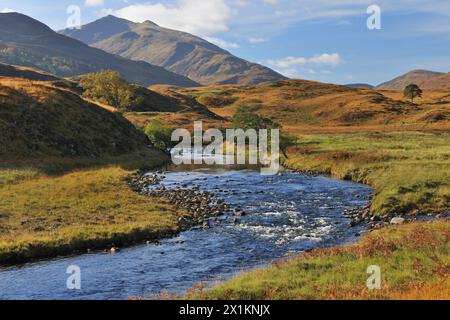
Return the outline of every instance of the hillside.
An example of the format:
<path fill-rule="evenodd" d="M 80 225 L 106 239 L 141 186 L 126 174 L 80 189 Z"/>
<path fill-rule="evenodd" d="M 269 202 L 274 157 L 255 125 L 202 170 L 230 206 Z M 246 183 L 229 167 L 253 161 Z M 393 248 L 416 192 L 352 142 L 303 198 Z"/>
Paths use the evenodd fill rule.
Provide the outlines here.
<path fill-rule="evenodd" d="M 68 77 L 101 70 L 110 69 L 117 71 L 129 81 L 145 86 L 156 84 L 168 84 L 180 86 L 194 86 L 198 84 L 187 78 L 168 71 L 163 68 L 140 61 L 132 61 L 91 47 L 81 42 L 57 33 L 38 21 L 18 13 L 0 13 L 0 61 L 9 64 L 39 68 L 59 77 Z"/>
<path fill-rule="evenodd" d="M 205 88 L 185 89 L 179 91 L 193 96 L 201 103 L 217 114 L 224 117 L 231 117 L 238 106 L 247 106 L 261 115 L 269 118 L 285 126 L 345 126 L 382 125 L 429 124 L 449 124 L 450 118 L 450 109 L 448 105 L 438 104 L 428 104 L 414 105 L 408 102 L 391 99 L 374 90 L 348 87 L 302 80 L 286 80 L 272 84 L 253 86 L 214 86 Z"/>
<path fill-rule="evenodd" d="M 146 62 L 157 65 L 206 85 L 219 84 L 238 84 L 249 85 L 285 79 L 285 77 L 266 67 L 237 58 L 230 53 L 205 40 L 187 33 L 163 28 L 149 21 L 142 23 L 135 23 L 112 16 L 108 16 L 84 26 L 79 30 L 63 30 L 62 34 L 78 39 L 90 45 L 114 54 L 120 55 L 126 58 Z"/>
<path fill-rule="evenodd" d="M 425 81 L 422 85 L 422 88 L 428 90 L 450 90 L 450 73 L 445 73 L 429 79 Z"/>
<path fill-rule="evenodd" d="M 431 90 L 435 90 L 446 89 L 450 88 L 450 74 L 448 74 L 437 72 L 425 70 L 414 70 L 398 77 L 392 80 L 379 85 L 375 89 L 386 90 L 403 90 L 407 85 L 411 84 L 415 84 L 419 85 L 422 89 Z"/>
<path fill-rule="evenodd" d="M 35 80 L 46 74 L 28 69 L 24 69 L 0 65 L 0 157 L 12 158 L 16 157 L 63 156 L 79 156 L 96 157 L 106 155 L 120 155 L 144 147 L 148 144 L 148 139 L 120 114 L 110 112 L 94 104 L 85 101 L 72 91 L 59 86 L 66 81 L 60 80 L 55 81 Z"/>

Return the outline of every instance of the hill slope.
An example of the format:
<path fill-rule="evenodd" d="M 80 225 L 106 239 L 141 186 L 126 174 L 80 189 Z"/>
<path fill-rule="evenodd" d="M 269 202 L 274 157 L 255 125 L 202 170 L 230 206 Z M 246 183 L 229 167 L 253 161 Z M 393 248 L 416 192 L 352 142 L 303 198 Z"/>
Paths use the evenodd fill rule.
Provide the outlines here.
<path fill-rule="evenodd" d="M 426 104 L 416 105 L 408 102 L 391 99 L 372 89 L 362 89 L 302 80 L 286 80 L 275 83 L 255 86 L 214 86 L 205 88 L 185 89 L 180 90 L 181 92 L 195 97 L 202 104 L 208 106 L 210 110 L 223 117 L 231 117 L 238 106 L 246 106 L 263 116 L 271 119 L 285 126 L 351 126 L 374 125 L 401 125 L 411 123 L 450 123 L 450 110 L 447 105 L 439 104 Z"/>
<path fill-rule="evenodd" d="M 178 74 L 183 75 L 203 84 L 243 84 L 248 85 L 284 79 L 285 77 L 266 67 L 237 58 L 230 53 L 200 38 L 187 33 L 163 28 L 149 21 L 142 23 L 135 23 L 112 16 L 108 16 L 84 26 L 81 30 L 63 30 L 63 34 L 73 37 L 97 48 L 135 60 L 140 60 L 163 67 Z"/>
<path fill-rule="evenodd" d="M 22 69 L 9 66 L 0 65 L 0 157 L 59 156 L 85 156 L 120 155 L 144 147 L 148 144 L 148 139 L 120 114 L 113 113 L 85 101 L 73 92 L 57 86 L 64 80 L 50 81 L 36 79 L 43 75 L 38 71 L 27 69 L 28 76 L 24 78 Z M 21 77 L 10 77 L 12 73 Z M 7 74 L 1 71 L 7 69 Z"/>
<path fill-rule="evenodd" d="M 450 88 L 450 75 L 448 74 L 437 72 L 425 70 L 415 70 L 400 76 L 390 81 L 383 83 L 376 87 L 377 89 L 388 90 L 402 90 L 408 85 L 413 83 L 419 85 L 422 89 L 433 90 L 441 89 Z"/>
<path fill-rule="evenodd" d="M 422 88 L 424 89 L 431 90 L 449 90 L 450 88 L 450 73 L 444 73 L 446 74 L 441 74 L 427 80 L 422 84 Z"/>
<path fill-rule="evenodd" d="M 0 13 L 0 62 L 17 65 L 34 67 L 39 68 L 60 77 L 68 77 L 101 70 L 110 69 L 117 71 L 129 81 L 145 86 L 156 84 L 168 84 L 180 86 L 194 86 L 198 84 L 187 78 L 168 71 L 163 68 L 140 61 L 132 61 L 91 47 L 81 42 L 57 33 L 38 21 L 24 15 L 16 13 Z"/>

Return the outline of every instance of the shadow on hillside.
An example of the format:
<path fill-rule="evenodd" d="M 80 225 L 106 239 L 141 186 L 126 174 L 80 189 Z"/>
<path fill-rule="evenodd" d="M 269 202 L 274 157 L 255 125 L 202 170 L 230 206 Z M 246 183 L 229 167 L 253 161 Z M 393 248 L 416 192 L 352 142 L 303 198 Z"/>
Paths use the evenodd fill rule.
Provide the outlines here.
<path fill-rule="evenodd" d="M 68 158 L 60 157 L 22 158 L 0 158 L 0 171 L 5 170 L 15 170 L 19 171 L 26 170 L 31 170 L 40 174 L 51 176 L 58 176 L 66 174 L 76 170 L 85 170 L 102 168 L 107 167 L 120 167 L 128 171 L 151 169 L 160 167 L 167 163 L 170 159 L 168 155 L 162 152 L 148 148 L 144 148 L 131 153 L 119 156 L 106 156 L 97 158 L 77 157 Z"/>

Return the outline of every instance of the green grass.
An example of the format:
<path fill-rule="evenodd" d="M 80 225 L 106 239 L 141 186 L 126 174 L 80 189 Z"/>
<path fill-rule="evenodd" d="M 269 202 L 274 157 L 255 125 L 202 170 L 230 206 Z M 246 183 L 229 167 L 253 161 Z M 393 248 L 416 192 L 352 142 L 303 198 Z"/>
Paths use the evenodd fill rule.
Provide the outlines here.
<path fill-rule="evenodd" d="M 329 174 L 337 178 L 350 180 L 371 185 L 375 189 L 373 202 L 371 208 L 372 213 L 376 215 L 395 214 L 437 214 L 450 209 L 450 133 L 392 132 L 390 133 L 360 133 L 303 135 L 299 137 L 298 147 L 291 150 L 289 157 L 285 162 L 286 166 L 295 170 Z"/>
<path fill-rule="evenodd" d="M 53 159 L 43 159 L 33 165 L 28 163 L 16 164 L 13 169 L 8 169 L 5 161 L 0 172 L 1 182 L 0 189 L 0 264 L 10 264 L 92 250 L 110 248 L 114 246 L 123 246 L 146 240 L 152 240 L 176 233 L 178 229 L 178 218 L 186 214 L 176 210 L 165 201 L 139 195 L 131 190 L 126 181 L 135 170 L 144 167 L 153 167 L 164 164 L 164 155 L 150 149 L 125 156 L 114 158 L 105 158 L 101 160 L 71 159 L 63 159 L 58 162 Z"/>
<path fill-rule="evenodd" d="M 450 295 L 450 248 L 448 244 L 450 237 L 450 221 L 439 221 L 431 223 L 417 223 L 376 231 L 365 236 L 356 244 L 351 246 L 317 250 L 298 258 L 275 262 L 271 266 L 240 275 L 207 291 L 195 287 L 187 297 L 195 299 L 236 299 L 253 300 L 296 299 L 448 299 Z M 377 265 L 381 270 L 381 290 L 368 290 L 366 283 L 368 278 L 367 267 Z"/>

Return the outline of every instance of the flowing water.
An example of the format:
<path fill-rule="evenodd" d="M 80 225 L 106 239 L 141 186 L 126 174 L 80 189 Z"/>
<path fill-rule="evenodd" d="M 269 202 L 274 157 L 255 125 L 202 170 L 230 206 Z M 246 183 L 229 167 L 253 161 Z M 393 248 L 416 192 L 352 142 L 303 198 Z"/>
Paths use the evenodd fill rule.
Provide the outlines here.
<path fill-rule="evenodd" d="M 247 169 L 241 170 L 218 168 L 202 168 L 187 171 L 179 167 L 167 173 L 162 183 L 168 188 L 174 188 L 180 184 L 195 185 L 221 197 L 233 207 L 241 207 L 247 214 L 236 221 L 230 214 L 223 217 L 220 223 L 208 229 L 198 228 L 183 232 L 176 238 L 164 240 L 157 244 L 142 245 L 122 250 L 116 254 L 106 253 L 95 253 L 63 258 L 0 269 L 0 299 L 126 299 L 132 296 L 153 298 L 164 290 L 181 294 L 198 282 L 209 286 L 219 280 L 227 279 L 239 272 L 266 265 L 272 260 L 318 248 L 354 241 L 364 227 L 348 228 L 349 219 L 342 214 L 345 209 L 368 205 L 372 189 L 363 185 L 321 177 L 316 177 L 285 171 L 275 176 L 263 176 L 256 170 Z M 81 290 L 68 290 L 66 284 L 67 277 L 66 270 L 71 264 L 81 268 Z"/>

